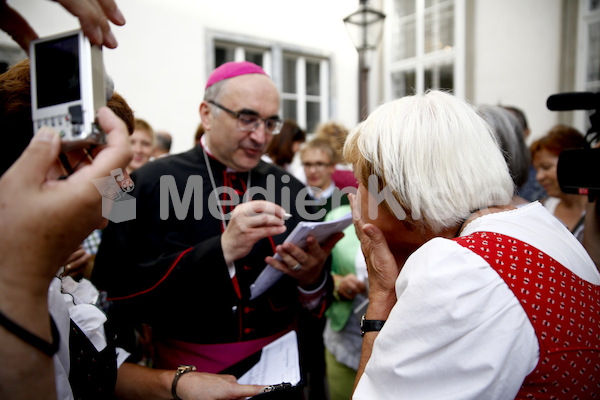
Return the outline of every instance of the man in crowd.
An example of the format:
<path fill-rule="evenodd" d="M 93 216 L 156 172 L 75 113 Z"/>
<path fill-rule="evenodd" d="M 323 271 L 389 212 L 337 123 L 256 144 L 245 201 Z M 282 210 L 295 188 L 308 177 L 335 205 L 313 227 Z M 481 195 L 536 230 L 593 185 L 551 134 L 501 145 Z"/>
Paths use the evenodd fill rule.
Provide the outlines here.
<path fill-rule="evenodd" d="M 303 308 L 322 317 L 331 280 L 323 265 L 331 249 L 342 234 L 334 235 L 322 246 L 310 236 L 305 249 L 283 242 L 286 236 L 307 214 L 298 195 L 303 188 L 303 184 L 281 170 L 259 160 L 272 138 L 280 130 L 279 95 L 274 84 L 261 67 L 247 61 L 222 64 L 209 77 L 200 110 L 201 121 L 205 131 L 200 143 L 188 152 L 156 160 L 134 172 L 135 189 L 131 194 L 137 201 L 136 220 L 110 225 L 105 229 L 92 280 L 105 291 L 121 321 L 148 324 L 152 329 L 155 365 L 160 368 L 176 368 L 181 364 L 193 364 L 202 372 L 220 372 L 235 365 L 293 328 L 298 312 Z M 260 296 L 252 297 L 251 286 L 267 264 L 285 274 Z"/>
<path fill-rule="evenodd" d="M 154 159 L 162 157 L 168 156 L 170 153 L 172 142 L 172 137 L 168 132 L 164 131 L 157 131 L 155 137 L 155 143 L 152 155 Z"/>

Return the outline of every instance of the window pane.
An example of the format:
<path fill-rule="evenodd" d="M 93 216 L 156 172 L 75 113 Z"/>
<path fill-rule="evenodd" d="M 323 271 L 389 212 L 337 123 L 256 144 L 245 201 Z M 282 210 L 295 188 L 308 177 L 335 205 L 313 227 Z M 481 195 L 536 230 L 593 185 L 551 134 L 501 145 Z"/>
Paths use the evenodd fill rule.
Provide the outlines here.
<path fill-rule="evenodd" d="M 393 98 L 397 99 L 414 93 L 416 89 L 416 74 L 414 70 L 404 71 L 396 72 L 392 74 L 392 87 L 393 85 L 392 94 Z"/>
<path fill-rule="evenodd" d="M 416 10 L 415 6 L 416 2 L 415 0 L 395 0 L 395 13 L 396 13 L 398 17 L 402 17 L 410 15 L 415 14 Z"/>
<path fill-rule="evenodd" d="M 392 36 L 395 38 L 392 44 L 392 57 L 393 61 L 398 61 L 416 56 L 416 44 L 415 23 L 414 18 L 410 19 L 405 19 L 401 22 L 392 26 Z"/>
<path fill-rule="evenodd" d="M 290 93 L 297 93 L 296 82 L 296 59 L 291 57 L 284 57 L 283 86 L 283 92 Z"/>
<path fill-rule="evenodd" d="M 252 62 L 260 66 L 263 66 L 263 52 L 261 51 L 247 50 L 245 52 L 245 60 L 248 61 Z"/>
<path fill-rule="evenodd" d="M 306 102 L 307 118 L 307 132 L 314 132 L 317 126 L 320 121 L 320 102 Z"/>
<path fill-rule="evenodd" d="M 587 82 L 596 81 L 600 81 L 600 21 L 589 25 L 588 34 L 588 46 L 587 75 Z"/>
<path fill-rule="evenodd" d="M 398 42 L 399 50 L 398 56 L 398 60 L 414 57 L 416 56 L 416 25 L 415 20 L 411 18 L 412 19 L 405 19 L 401 27 L 400 38 Z"/>
<path fill-rule="evenodd" d="M 416 56 L 416 25 L 415 0 L 396 0 L 394 4 L 394 14 L 391 21 L 392 33 L 392 60 L 397 61 Z"/>
<path fill-rule="evenodd" d="M 443 65 L 436 65 L 429 67 L 425 69 L 425 90 L 430 89 L 440 89 L 451 90 L 454 88 L 453 83 L 453 68 L 452 64 L 447 64 Z"/>
<path fill-rule="evenodd" d="M 319 62 L 307 61 L 306 64 L 306 95 L 320 95 L 320 66 Z"/>
<path fill-rule="evenodd" d="M 233 48 L 215 46 L 215 68 L 225 63 L 225 62 L 234 61 L 234 52 Z"/>
<path fill-rule="evenodd" d="M 441 49 L 442 49 L 448 46 L 454 46 L 454 14 L 455 12 L 453 3 L 449 3 L 444 7 L 440 11 L 440 40 L 442 44 Z"/>
<path fill-rule="evenodd" d="M 439 79 L 440 87 L 438 88 L 448 90 L 453 92 L 454 86 L 454 67 L 450 63 L 446 65 L 442 65 L 439 71 L 440 75 Z"/>
<path fill-rule="evenodd" d="M 435 88 L 434 79 L 434 72 L 432 69 L 428 68 L 424 70 L 425 90 L 432 88 Z"/>
<path fill-rule="evenodd" d="M 285 119 L 292 119 L 297 120 L 297 104 L 296 100 L 283 100 L 283 114 L 282 118 Z"/>
<path fill-rule="evenodd" d="M 431 52 L 444 49 L 444 48 L 453 46 L 454 40 L 453 32 L 454 28 L 453 20 L 454 8 L 453 3 L 447 1 L 440 4 L 436 1 L 435 1 L 433 6 L 426 9 L 425 12 L 425 53 Z"/>

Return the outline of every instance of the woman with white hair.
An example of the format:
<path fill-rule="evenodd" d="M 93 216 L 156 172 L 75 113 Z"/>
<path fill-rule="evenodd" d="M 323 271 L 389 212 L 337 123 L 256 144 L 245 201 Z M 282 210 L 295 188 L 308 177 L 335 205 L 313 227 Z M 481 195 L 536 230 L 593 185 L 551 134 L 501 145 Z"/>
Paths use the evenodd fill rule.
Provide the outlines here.
<path fill-rule="evenodd" d="M 353 399 L 512 399 L 516 397 L 555 398 L 590 398 L 592 393 L 600 395 L 597 376 L 600 365 L 600 275 L 584 249 L 565 227 L 538 202 L 516 208 L 510 205 L 514 186 L 506 163 L 490 128 L 469 104 L 447 93 L 432 91 L 425 94 L 407 97 L 382 105 L 349 134 L 343 153 L 352 164 L 359 182 L 358 196 L 352 198 L 355 226 L 367 264 L 369 277 L 369 305 L 362 321 L 363 347 Z"/>

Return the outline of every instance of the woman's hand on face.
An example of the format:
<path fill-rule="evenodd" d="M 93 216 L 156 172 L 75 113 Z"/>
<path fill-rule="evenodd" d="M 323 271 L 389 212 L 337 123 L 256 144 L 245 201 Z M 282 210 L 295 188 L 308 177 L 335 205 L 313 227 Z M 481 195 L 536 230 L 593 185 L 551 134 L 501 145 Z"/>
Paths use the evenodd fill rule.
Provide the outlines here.
<path fill-rule="evenodd" d="M 369 299 L 370 301 L 369 310 L 372 310 L 372 306 L 381 305 L 380 312 L 385 313 L 385 318 L 382 316 L 377 317 L 369 316 L 370 319 L 378 318 L 384 320 L 396 301 L 395 288 L 395 282 L 400 272 L 400 270 L 381 230 L 373 224 L 364 222 L 358 211 L 357 203 L 357 199 L 355 195 L 349 195 L 353 216 L 353 220 L 357 236 L 361 243 L 361 247 L 366 261 L 369 279 Z"/>

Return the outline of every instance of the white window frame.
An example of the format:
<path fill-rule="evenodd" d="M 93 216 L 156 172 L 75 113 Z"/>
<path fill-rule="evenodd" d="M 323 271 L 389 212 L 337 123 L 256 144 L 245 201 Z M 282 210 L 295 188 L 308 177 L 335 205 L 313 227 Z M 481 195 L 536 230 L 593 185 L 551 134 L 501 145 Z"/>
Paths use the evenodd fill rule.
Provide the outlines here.
<path fill-rule="evenodd" d="M 297 121 L 305 121 L 303 127 L 307 127 L 307 109 L 306 104 L 310 101 L 320 103 L 320 123 L 329 119 L 329 70 L 329 61 L 324 59 L 287 52 L 284 52 L 284 57 L 288 57 L 295 58 L 296 76 L 296 93 L 288 93 L 281 90 L 281 100 L 292 100 L 296 101 L 296 107 Z M 306 80 L 306 67 L 307 61 L 316 62 L 319 64 L 320 84 L 319 95 L 309 95 L 306 90 L 307 89 Z"/>
<path fill-rule="evenodd" d="M 590 55 L 590 44 L 588 38 L 588 30 L 590 25 L 596 23 L 600 23 L 600 10 L 596 10 L 592 12 L 588 11 L 589 0 L 579 0 L 578 31 L 577 47 L 578 51 L 577 63 L 576 82 L 577 91 L 583 91 L 600 92 L 600 81 L 587 81 L 587 66 Z M 589 112 L 579 111 L 575 111 L 575 125 L 585 133 L 589 124 Z"/>
<path fill-rule="evenodd" d="M 454 46 L 450 49 L 443 49 L 425 54 L 425 0 L 410 0 L 415 2 L 416 22 L 416 53 L 414 57 L 397 61 L 392 61 L 394 42 L 392 20 L 395 0 L 385 0 L 385 9 L 389 10 L 390 22 L 386 23 L 384 32 L 386 47 L 384 58 L 384 95 L 387 100 L 393 100 L 393 87 L 392 74 L 405 71 L 415 71 L 415 93 L 423 93 L 425 89 L 425 70 L 429 67 L 450 62 L 453 66 L 453 90 L 456 96 L 465 98 L 465 69 L 466 23 L 466 9 L 465 0 L 453 0 L 454 6 Z"/>
<path fill-rule="evenodd" d="M 234 61 L 244 61 L 247 48 L 253 51 L 263 51 L 263 68 L 271 77 L 279 91 L 282 104 L 284 100 L 296 100 L 296 121 L 302 128 L 307 128 L 307 112 L 306 101 L 320 102 L 320 122 L 328 121 L 331 117 L 330 112 L 330 74 L 331 56 L 316 50 L 300 48 L 295 46 L 220 32 L 207 32 L 207 77 L 215 64 L 214 53 L 217 46 L 229 47 L 234 49 Z M 283 93 L 284 57 L 289 55 L 296 58 L 296 93 Z M 319 62 L 320 84 L 320 95 L 307 95 L 306 90 L 306 61 Z"/>

